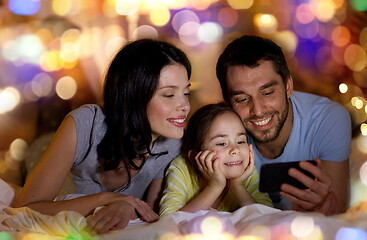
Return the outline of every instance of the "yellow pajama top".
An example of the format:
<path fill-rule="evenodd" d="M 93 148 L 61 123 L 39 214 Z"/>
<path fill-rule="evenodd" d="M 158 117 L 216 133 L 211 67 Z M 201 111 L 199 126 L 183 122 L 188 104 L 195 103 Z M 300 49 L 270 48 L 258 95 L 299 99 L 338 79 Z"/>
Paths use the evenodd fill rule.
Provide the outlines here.
<path fill-rule="evenodd" d="M 200 191 L 199 186 L 191 179 L 188 165 L 189 163 L 180 155 L 171 162 L 167 170 L 165 178 L 166 185 L 160 203 L 160 215 L 166 214 L 166 213 L 178 211 L 198 195 Z M 259 175 L 255 167 L 253 174 L 243 183 L 249 193 L 256 201 L 258 203 L 273 207 L 272 203 L 267 193 L 263 193 L 259 191 Z M 229 190 L 217 210 L 220 211 L 232 212 L 236 210 L 240 207 L 235 197 Z"/>

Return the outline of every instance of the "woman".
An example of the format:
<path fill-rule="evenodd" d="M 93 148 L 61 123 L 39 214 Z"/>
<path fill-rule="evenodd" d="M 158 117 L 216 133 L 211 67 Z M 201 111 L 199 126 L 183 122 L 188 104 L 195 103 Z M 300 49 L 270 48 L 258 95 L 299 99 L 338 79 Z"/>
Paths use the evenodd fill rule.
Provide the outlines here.
<path fill-rule="evenodd" d="M 108 70 L 105 81 L 103 108 L 96 105 L 86 105 L 68 114 L 60 126 L 48 149 L 35 169 L 28 178 L 23 189 L 15 203 L 15 207 L 26 206 L 45 214 L 53 215 L 64 210 L 78 211 L 85 216 L 92 214 L 97 207 L 105 206 L 93 216 L 89 224 L 101 234 L 111 230 L 124 228 L 130 220 L 140 215 L 143 220 L 150 222 L 157 220 L 158 216 L 153 210 L 157 211 L 159 196 L 161 192 L 164 170 L 171 160 L 180 153 L 181 140 L 184 130 L 185 121 L 190 109 L 188 98 L 190 84 L 188 80 L 191 74 L 191 67 L 185 53 L 168 43 L 147 39 L 143 39 L 128 44 L 117 53 Z M 76 193 L 80 194 L 76 198 L 60 201 L 54 201 L 70 171 L 76 186 Z"/>

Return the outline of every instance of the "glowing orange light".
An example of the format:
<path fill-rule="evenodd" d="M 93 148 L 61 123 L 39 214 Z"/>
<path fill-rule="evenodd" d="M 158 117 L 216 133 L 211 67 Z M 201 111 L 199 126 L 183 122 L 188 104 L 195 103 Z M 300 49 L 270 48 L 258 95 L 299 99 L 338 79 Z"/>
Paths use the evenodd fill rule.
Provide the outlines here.
<path fill-rule="evenodd" d="M 222 27 L 231 27 L 235 25 L 238 21 L 238 12 L 233 9 L 229 7 L 225 7 L 221 9 L 218 14 L 218 21 Z"/>
<path fill-rule="evenodd" d="M 339 26 L 335 27 L 332 33 L 332 40 L 335 45 L 341 47 L 345 46 L 349 43 L 351 34 L 350 33 L 349 29 L 343 26 Z"/>

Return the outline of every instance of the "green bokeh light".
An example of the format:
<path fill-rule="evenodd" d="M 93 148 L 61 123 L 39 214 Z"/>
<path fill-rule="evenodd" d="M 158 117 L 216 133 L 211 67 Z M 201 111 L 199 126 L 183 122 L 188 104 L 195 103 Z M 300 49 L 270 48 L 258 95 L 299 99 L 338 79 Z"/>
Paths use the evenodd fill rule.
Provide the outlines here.
<path fill-rule="evenodd" d="M 367 1 L 365 0 L 351 0 L 351 5 L 355 10 L 360 11 L 367 11 Z"/>
<path fill-rule="evenodd" d="M 13 240 L 13 237 L 8 233 L 4 232 L 0 232 L 0 240 Z"/>

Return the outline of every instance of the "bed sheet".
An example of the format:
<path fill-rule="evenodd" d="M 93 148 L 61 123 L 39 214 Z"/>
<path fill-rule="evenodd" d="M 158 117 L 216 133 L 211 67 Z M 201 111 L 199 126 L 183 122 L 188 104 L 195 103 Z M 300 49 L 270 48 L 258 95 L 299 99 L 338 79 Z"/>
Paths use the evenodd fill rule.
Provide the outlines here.
<path fill-rule="evenodd" d="M 367 239 L 367 213 L 362 211 L 329 217 L 316 213 L 303 213 L 292 211 L 282 211 L 258 204 L 254 204 L 249 206 L 243 207 L 232 213 L 211 211 L 200 211 L 195 213 L 177 212 L 165 215 L 157 222 L 148 224 L 137 219 L 130 222 L 126 229 L 113 231 L 106 234 L 98 235 L 87 230 L 87 219 L 75 212 L 65 211 L 53 216 L 43 215 L 28 208 L 11 208 L 3 205 L 0 214 L 0 239 L 23 239 L 26 235 L 26 239 L 73 239 L 96 240 L 157 240 L 202 239 L 234 239 L 238 240 L 253 239 L 267 239 L 271 240 L 284 239 L 314 239 L 324 240 L 331 239 L 340 240 L 344 239 L 353 240 Z M 9 238 L 1 238 L 5 235 Z"/>
<path fill-rule="evenodd" d="M 126 228 L 99 235 L 88 229 L 87 224 L 88 219 L 76 212 L 64 211 L 54 216 L 44 215 L 27 207 L 19 208 L 13 208 L 9 207 L 14 196 L 12 188 L 0 179 L 0 240 L 49 239 L 118 240 L 181 240 L 191 239 L 230 240 L 247 240 L 251 239 L 262 240 L 305 239 L 320 240 L 360 240 L 367 239 L 367 202 L 363 202 L 356 207 L 349 209 L 347 213 L 330 217 L 325 216 L 319 213 L 304 213 L 292 211 L 282 211 L 258 204 L 243 207 L 232 213 L 212 211 L 199 211 L 195 213 L 178 212 L 167 214 L 154 223 L 146 223 L 138 219 L 130 221 Z"/>

